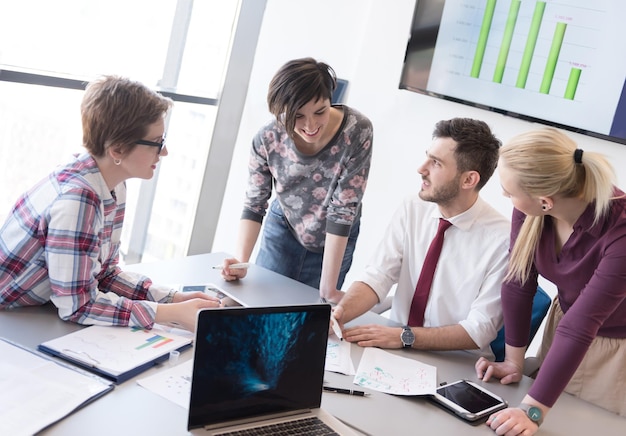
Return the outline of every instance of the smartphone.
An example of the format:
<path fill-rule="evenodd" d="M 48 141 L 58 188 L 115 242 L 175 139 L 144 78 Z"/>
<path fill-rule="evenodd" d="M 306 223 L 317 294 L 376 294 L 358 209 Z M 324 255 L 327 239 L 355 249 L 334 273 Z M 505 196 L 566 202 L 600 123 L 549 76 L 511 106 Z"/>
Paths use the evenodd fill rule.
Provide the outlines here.
<path fill-rule="evenodd" d="M 202 292 L 209 295 L 214 296 L 221 299 L 226 297 L 226 295 L 222 289 L 211 283 L 207 284 L 199 285 L 185 285 L 181 287 L 181 292 Z"/>
<path fill-rule="evenodd" d="M 187 285 L 181 286 L 180 290 L 183 292 L 192 292 L 197 291 L 202 292 L 208 295 L 216 297 L 222 300 L 223 307 L 242 306 L 239 302 L 230 297 L 220 288 L 216 284 L 208 283 L 210 284 L 196 285 Z"/>
<path fill-rule="evenodd" d="M 436 389 L 436 393 L 431 398 L 434 402 L 448 411 L 465 420 L 473 423 L 477 423 L 488 418 L 493 413 L 509 406 L 504 399 L 489 391 L 485 388 L 473 382 L 466 380 L 459 380 L 452 383 L 445 384 Z"/>

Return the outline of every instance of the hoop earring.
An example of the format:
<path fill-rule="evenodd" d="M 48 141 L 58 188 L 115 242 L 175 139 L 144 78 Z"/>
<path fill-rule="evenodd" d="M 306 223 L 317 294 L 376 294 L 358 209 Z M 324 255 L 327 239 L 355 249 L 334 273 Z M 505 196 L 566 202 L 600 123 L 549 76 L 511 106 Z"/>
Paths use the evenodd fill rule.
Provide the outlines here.
<path fill-rule="evenodd" d="M 118 166 L 121 164 L 122 160 L 120 159 L 115 159 L 113 160 L 115 165 Z"/>

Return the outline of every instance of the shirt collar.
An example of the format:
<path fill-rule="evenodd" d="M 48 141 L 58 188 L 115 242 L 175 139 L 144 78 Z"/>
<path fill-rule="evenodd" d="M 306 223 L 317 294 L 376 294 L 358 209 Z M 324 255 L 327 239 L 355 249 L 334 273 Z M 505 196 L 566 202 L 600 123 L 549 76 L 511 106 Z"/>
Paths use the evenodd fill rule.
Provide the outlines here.
<path fill-rule="evenodd" d="M 592 235 L 599 236 L 599 232 L 601 231 L 601 227 L 600 223 L 593 224 L 595 213 L 595 202 L 591 202 L 577 220 L 573 227 L 574 231 L 579 232 L 588 232 Z"/>
<path fill-rule="evenodd" d="M 467 210 L 455 216 L 447 218 L 443 217 L 440 212 L 437 206 L 433 211 L 432 218 L 442 218 L 452 223 L 452 225 L 462 230 L 469 230 L 474 222 L 482 215 L 483 211 L 488 205 L 483 201 L 481 197 L 477 197 L 477 199 L 473 205 Z"/>
<path fill-rule="evenodd" d="M 87 173 L 89 174 L 86 178 L 87 181 L 98 194 L 102 201 L 105 217 L 117 209 L 117 200 L 109 189 L 103 176 L 99 169 L 95 160 L 90 154 L 86 153 L 77 157 L 77 159 L 83 167 L 88 170 Z"/>

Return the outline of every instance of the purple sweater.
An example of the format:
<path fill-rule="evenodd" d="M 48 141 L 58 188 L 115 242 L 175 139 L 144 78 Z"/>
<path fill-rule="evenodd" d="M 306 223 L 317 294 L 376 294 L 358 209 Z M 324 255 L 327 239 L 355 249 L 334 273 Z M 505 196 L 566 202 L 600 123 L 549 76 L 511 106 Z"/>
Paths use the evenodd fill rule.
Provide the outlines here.
<path fill-rule="evenodd" d="M 555 231 L 551 217 L 545 217 L 543 230 L 538 246 L 530 279 L 522 286 L 517 283 L 504 283 L 502 290 L 502 301 L 505 321 L 506 343 L 518 347 L 527 346 L 532 301 L 537 285 L 537 273 L 557 286 L 559 300 L 564 316 L 556 330 L 554 340 L 529 394 L 538 401 L 550 407 L 555 403 L 578 367 L 595 337 L 626 338 L 626 199 L 623 192 L 616 188 L 614 197 L 619 197 L 612 201 L 608 214 L 593 226 L 594 211 L 593 204 L 589 206 L 575 224 L 573 232 L 557 256 L 555 249 Z M 512 220 L 511 246 L 516 239 L 526 215 L 514 209 Z"/>

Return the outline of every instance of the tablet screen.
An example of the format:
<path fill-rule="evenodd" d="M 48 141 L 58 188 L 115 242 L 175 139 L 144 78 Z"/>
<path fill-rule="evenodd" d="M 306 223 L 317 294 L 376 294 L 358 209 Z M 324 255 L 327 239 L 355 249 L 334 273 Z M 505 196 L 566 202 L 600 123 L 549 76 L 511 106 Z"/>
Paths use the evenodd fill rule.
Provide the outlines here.
<path fill-rule="evenodd" d="M 499 400 L 466 382 L 464 381 L 437 388 L 437 392 L 442 396 L 459 405 L 471 413 L 478 413 L 496 406 L 503 403 Z"/>

